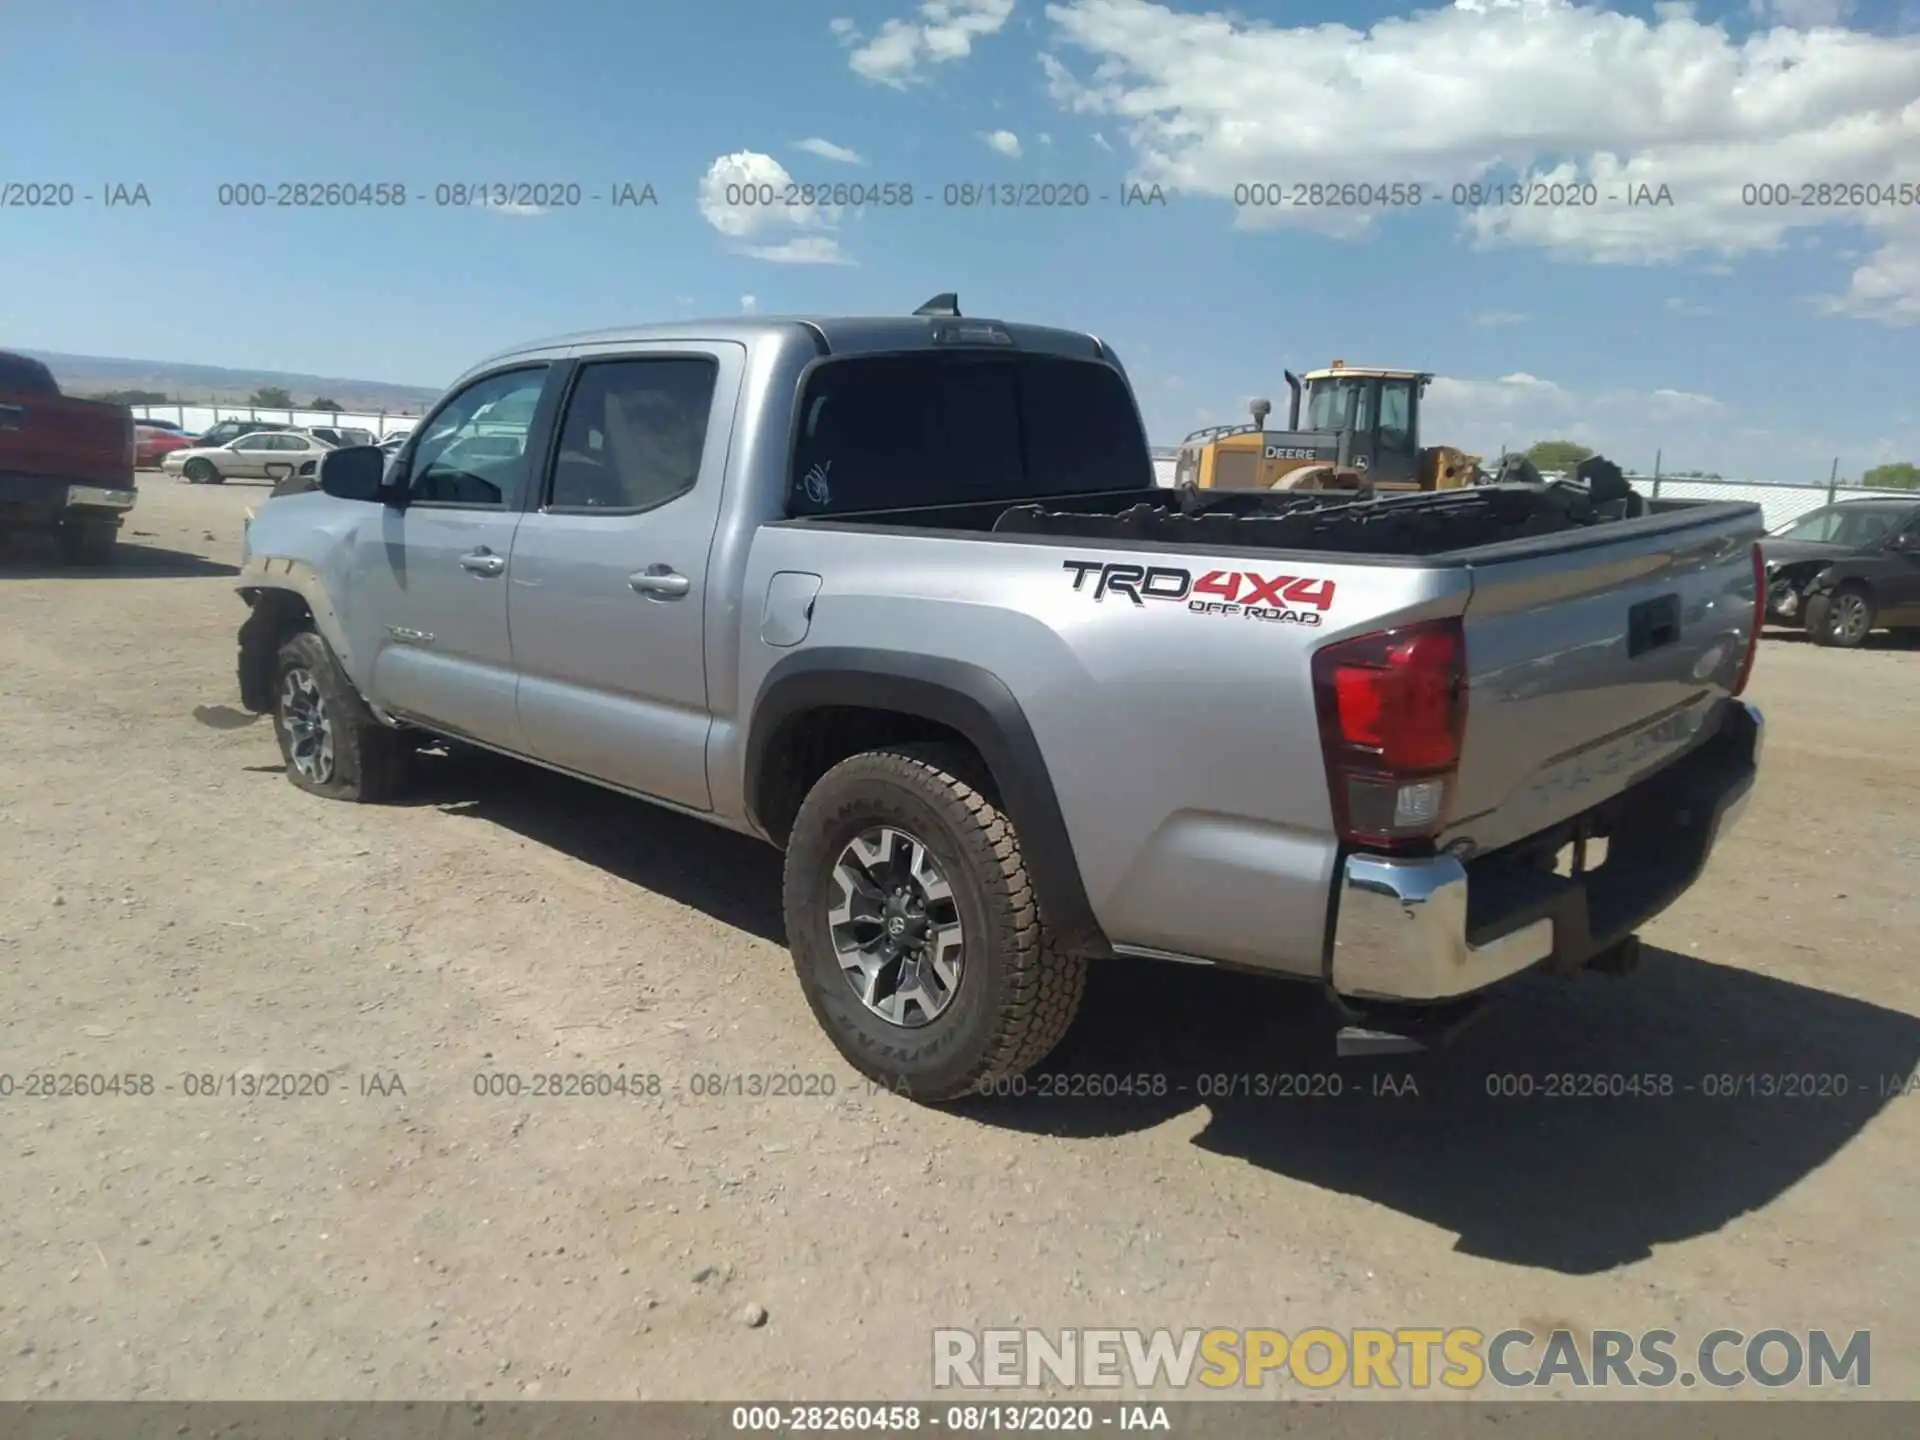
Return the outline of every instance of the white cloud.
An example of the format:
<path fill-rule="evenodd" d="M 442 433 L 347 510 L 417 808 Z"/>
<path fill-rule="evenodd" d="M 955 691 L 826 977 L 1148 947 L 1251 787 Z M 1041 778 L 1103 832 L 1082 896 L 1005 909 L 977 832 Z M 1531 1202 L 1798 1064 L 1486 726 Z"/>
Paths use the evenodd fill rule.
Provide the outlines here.
<path fill-rule="evenodd" d="M 756 312 L 758 308 L 757 297 L 751 294 L 745 294 L 740 297 L 740 308 L 743 313 L 752 314 Z"/>
<path fill-rule="evenodd" d="M 1005 157 L 1016 159 L 1021 158 L 1022 148 L 1018 136 L 1012 132 L 1004 130 L 989 132 L 983 132 L 980 137 L 989 147 Z"/>
<path fill-rule="evenodd" d="M 1092 139 L 1095 145 L 1102 150 L 1112 153 L 1113 147 L 1103 134 L 1097 131 L 1092 133 Z"/>
<path fill-rule="evenodd" d="M 744 255 L 777 263 L 810 264 L 851 264 L 839 247 L 836 233 L 840 217 L 836 210 L 819 206 L 789 206 L 781 203 L 793 178 L 778 161 L 761 152 L 741 151 L 715 158 L 700 181 L 697 203 L 704 220 Z"/>
<path fill-rule="evenodd" d="M 1499 328 L 1515 326 L 1525 323 L 1529 317 L 1523 313 L 1508 311 L 1488 311 L 1477 313 L 1470 317 L 1470 323 L 1479 328 Z"/>
<path fill-rule="evenodd" d="M 1855 0 L 1749 0 L 1749 11 L 1758 21 L 1799 29 L 1839 25 L 1851 15 L 1856 7 Z"/>
<path fill-rule="evenodd" d="M 1708 308 L 1686 300 L 1680 297 L 1669 297 L 1664 302 L 1665 309 L 1674 314 L 1690 317 L 1701 317 L 1710 316 L 1713 312 Z"/>
<path fill-rule="evenodd" d="M 1540 377 L 1521 372 L 1490 380 L 1435 378 L 1424 399 L 1420 425 L 1423 444 L 1448 443 L 1492 458 L 1504 444 L 1519 451 L 1543 439 L 1568 439 L 1584 443 L 1624 464 L 1648 464 L 1665 441 L 1702 442 L 1708 422 L 1729 423 L 1734 419 L 1731 408 L 1713 397 L 1676 388 L 1625 389 L 1581 393 Z"/>
<path fill-rule="evenodd" d="M 849 17 L 837 17 L 829 20 L 829 30 L 837 37 L 844 38 L 849 37 L 857 33 L 856 22 Z"/>
<path fill-rule="evenodd" d="M 1776 249 L 1809 229 L 1860 224 L 1876 249 L 1827 308 L 1904 324 L 1920 321 L 1920 210 L 1901 206 L 1753 204 L 1755 184 L 1896 186 L 1915 182 L 1910 156 L 1920 152 L 1920 39 L 1837 29 L 1760 28 L 1740 39 L 1682 6 L 1659 6 L 1651 19 L 1558 0 L 1466 0 L 1355 30 L 1339 24 L 1294 28 L 1172 9 L 1149 0 L 1066 0 L 1046 7 L 1062 52 L 1091 58 L 1074 68 L 1052 53 L 1041 57 L 1055 101 L 1072 112 L 1113 118 L 1134 148 L 1135 179 L 1230 202 L 1236 183 L 1418 183 L 1478 246 L 1525 245 L 1596 263 L 1653 264 Z M 1388 210 L 1281 206 L 1239 210 L 1235 222 L 1247 228 L 1288 225 L 1353 237 L 1392 217 Z M 1517 177 L 1599 200 L 1591 205 L 1450 206 L 1453 184 Z M 1771 14 L 1808 19 L 1812 0 L 1773 5 Z M 1664 184 L 1673 203 L 1628 205 L 1628 195 L 1657 194 Z"/>
<path fill-rule="evenodd" d="M 480 207 L 493 213 L 519 217 L 535 216 L 547 213 L 547 208 L 536 204 L 527 203 L 499 202 L 488 200 Z"/>
<path fill-rule="evenodd" d="M 794 142 L 794 148 L 821 158 L 840 163 L 863 166 L 867 161 L 857 152 L 819 137 L 810 137 Z"/>
<path fill-rule="evenodd" d="M 855 45 L 849 65 L 861 77 L 902 90 L 924 79 L 924 67 L 966 59 L 975 41 L 999 32 L 1012 14 L 1015 0 L 926 0 L 917 7 L 915 19 L 887 19 L 873 36 L 863 41 L 852 22 L 836 20 L 829 26 L 844 44 Z"/>

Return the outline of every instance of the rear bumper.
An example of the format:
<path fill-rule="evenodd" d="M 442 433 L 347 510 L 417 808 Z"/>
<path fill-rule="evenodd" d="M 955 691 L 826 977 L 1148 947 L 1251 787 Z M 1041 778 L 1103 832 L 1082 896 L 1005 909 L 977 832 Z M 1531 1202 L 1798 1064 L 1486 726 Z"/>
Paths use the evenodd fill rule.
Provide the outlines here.
<path fill-rule="evenodd" d="M 110 512 L 116 515 L 131 509 L 137 501 L 137 490 L 130 484 L 79 484 L 62 476 L 0 475 L 0 523 L 19 525 L 48 525 L 56 523 L 69 511 Z"/>
<path fill-rule="evenodd" d="M 1577 879 L 1553 874 L 1508 852 L 1463 862 L 1450 856 L 1408 860 L 1356 853 L 1345 860 L 1326 978 L 1341 997 L 1416 1002 L 1441 1001 L 1468 995 L 1537 965 L 1575 970 L 1665 909 L 1696 881 L 1720 836 L 1736 821 L 1751 795 L 1764 738 L 1764 720 L 1756 706 L 1729 700 L 1712 737 L 1605 806 L 1608 849 L 1605 864 Z"/>

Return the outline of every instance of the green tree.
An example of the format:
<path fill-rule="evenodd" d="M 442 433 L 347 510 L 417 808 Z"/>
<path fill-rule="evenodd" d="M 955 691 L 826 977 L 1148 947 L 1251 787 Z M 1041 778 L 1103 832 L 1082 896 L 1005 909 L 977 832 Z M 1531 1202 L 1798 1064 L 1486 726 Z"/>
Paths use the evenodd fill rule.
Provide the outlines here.
<path fill-rule="evenodd" d="M 291 409 L 293 405 L 292 397 L 286 389 L 279 387 L 264 387 L 255 391 L 249 398 L 248 404 L 253 407 L 262 408 Z"/>
<path fill-rule="evenodd" d="M 1866 471 L 1860 482 L 1864 487 L 1895 489 L 1920 489 L 1920 467 L 1908 462 L 1900 462 L 1878 466 Z"/>
<path fill-rule="evenodd" d="M 310 408 L 314 410 L 327 411 L 338 413 L 346 408 L 338 401 L 325 397 L 316 397 L 312 402 Z"/>
<path fill-rule="evenodd" d="M 1537 442 L 1526 451 L 1526 456 L 1540 471 L 1571 471 L 1581 462 L 1591 457 L 1595 452 L 1588 447 L 1568 440 L 1547 440 Z"/>
<path fill-rule="evenodd" d="M 136 389 L 124 389 L 96 393 L 87 398 L 107 403 L 131 406 L 136 405 L 163 404 L 171 403 L 170 398 L 165 392 Z"/>

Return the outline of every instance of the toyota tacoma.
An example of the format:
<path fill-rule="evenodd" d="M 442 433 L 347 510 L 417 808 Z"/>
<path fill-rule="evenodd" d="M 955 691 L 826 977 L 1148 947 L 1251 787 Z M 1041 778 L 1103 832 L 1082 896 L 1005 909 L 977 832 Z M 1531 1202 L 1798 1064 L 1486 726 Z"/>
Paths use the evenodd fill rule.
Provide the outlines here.
<path fill-rule="evenodd" d="M 832 1043 L 864 1074 L 931 1102 L 983 1091 L 1040 1063 L 1073 1021 L 1089 963 L 1114 955 L 1243 968 L 1320 987 L 1340 1024 L 1345 1053 L 1411 1048 L 1500 982 L 1529 970 L 1629 969 L 1636 929 L 1691 886 L 1752 788 L 1763 727 L 1744 690 L 1761 621 L 1757 506 L 1618 497 L 1597 484 L 1498 484 L 1360 502 L 1337 493 L 1180 495 L 1161 488 L 1121 362 L 1096 336 L 961 316 L 949 295 L 906 317 L 695 321 L 562 337 L 493 357 L 454 383 L 392 462 L 370 447 L 326 455 L 318 489 L 265 501 L 246 538 L 237 678 L 246 707 L 272 717 L 290 781 L 316 795 L 371 802 L 396 792 L 423 741 L 446 738 L 517 757 L 770 842 L 784 851 L 784 917 L 800 985 Z"/>

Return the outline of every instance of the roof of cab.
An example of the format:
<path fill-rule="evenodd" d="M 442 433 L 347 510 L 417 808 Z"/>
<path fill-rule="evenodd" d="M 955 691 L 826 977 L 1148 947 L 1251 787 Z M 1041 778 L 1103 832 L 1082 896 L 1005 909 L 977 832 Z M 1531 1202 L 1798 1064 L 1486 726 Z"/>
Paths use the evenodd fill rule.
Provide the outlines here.
<path fill-rule="evenodd" d="M 757 316 L 691 319 L 628 325 L 564 334 L 522 344 L 497 353 L 469 369 L 470 373 L 521 357 L 586 346 L 685 341 L 730 341 L 749 344 L 807 337 L 811 343 L 837 355 L 933 348 L 941 328 L 992 326 L 1012 336 L 1013 349 L 1091 359 L 1112 359 L 1111 352 L 1091 333 L 970 316 Z"/>

